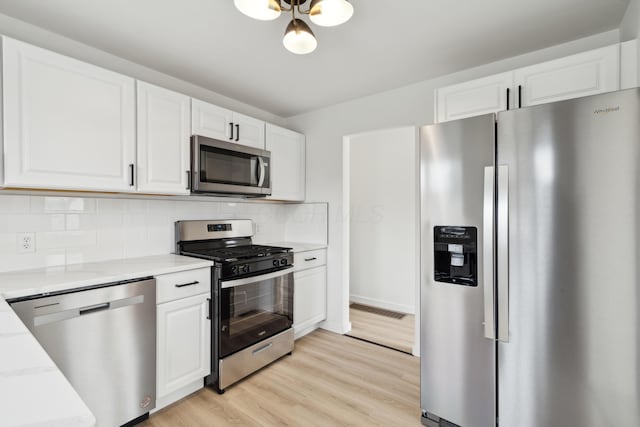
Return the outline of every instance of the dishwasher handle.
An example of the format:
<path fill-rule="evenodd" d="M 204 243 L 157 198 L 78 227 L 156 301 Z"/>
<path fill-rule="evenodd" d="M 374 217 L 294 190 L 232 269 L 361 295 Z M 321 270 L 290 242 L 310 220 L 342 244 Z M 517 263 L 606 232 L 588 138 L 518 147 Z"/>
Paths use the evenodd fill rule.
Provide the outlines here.
<path fill-rule="evenodd" d="M 124 307 L 142 304 L 144 301 L 144 295 L 138 295 L 126 298 L 113 300 L 108 302 L 77 308 L 68 309 L 46 314 L 38 315 L 33 318 L 34 326 L 40 326 L 66 320 L 101 311 L 112 310 Z"/>
<path fill-rule="evenodd" d="M 84 315 L 99 311 L 106 310 L 110 309 L 111 303 L 109 302 L 105 302 L 107 303 L 103 303 L 89 306 L 85 307 L 79 309 L 79 315 Z"/>

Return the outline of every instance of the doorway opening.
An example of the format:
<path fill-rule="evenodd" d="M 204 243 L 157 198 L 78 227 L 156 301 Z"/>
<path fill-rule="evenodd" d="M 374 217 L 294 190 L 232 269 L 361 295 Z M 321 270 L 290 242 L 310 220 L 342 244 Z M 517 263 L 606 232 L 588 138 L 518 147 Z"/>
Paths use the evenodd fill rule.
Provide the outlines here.
<path fill-rule="evenodd" d="M 345 284 L 348 288 L 350 331 L 345 335 L 415 355 L 419 355 L 419 204 L 419 163 L 417 130 L 414 126 L 368 132 L 344 137 L 344 207 L 348 214 L 344 225 L 345 229 L 344 256 Z"/>

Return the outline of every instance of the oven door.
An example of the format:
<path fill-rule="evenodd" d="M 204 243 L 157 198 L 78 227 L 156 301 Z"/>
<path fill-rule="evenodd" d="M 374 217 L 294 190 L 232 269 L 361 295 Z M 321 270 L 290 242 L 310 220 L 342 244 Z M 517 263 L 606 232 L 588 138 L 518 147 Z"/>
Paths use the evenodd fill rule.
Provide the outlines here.
<path fill-rule="evenodd" d="M 254 148 L 200 136 L 193 136 L 191 154 L 192 186 L 192 192 L 254 195 L 259 196 L 271 194 L 270 177 L 270 152 Z"/>
<path fill-rule="evenodd" d="M 220 282 L 220 322 L 219 326 L 220 358 L 225 357 L 262 340 L 290 328 L 293 323 L 293 300 L 294 288 L 293 267 L 261 275 L 245 278 Z"/>

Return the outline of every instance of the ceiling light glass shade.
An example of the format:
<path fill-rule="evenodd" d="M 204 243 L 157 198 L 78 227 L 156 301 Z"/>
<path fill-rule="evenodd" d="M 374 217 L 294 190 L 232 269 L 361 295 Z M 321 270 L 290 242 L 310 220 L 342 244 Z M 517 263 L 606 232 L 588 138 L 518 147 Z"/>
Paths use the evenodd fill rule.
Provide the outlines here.
<path fill-rule="evenodd" d="M 283 43 L 286 49 L 295 54 L 307 54 L 313 52 L 317 46 L 317 41 L 312 31 L 304 21 L 297 19 L 293 19 L 288 25 L 285 31 L 285 34 L 283 38 Z"/>
<path fill-rule="evenodd" d="M 239 11 L 248 16 L 255 19 L 264 21 L 273 20 L 279 17 L 281 13 L 280 1 L 276 0 L 234 0 L 234 4 Z"/>
<path fill-rule="evenodd" d="M 349 20 L 353 14 L 353 6 L 346 0 L 312 0 L 310 7 L 310 18 L 313 23 L 322 26 L 330 27 L 339 25 Z"/>

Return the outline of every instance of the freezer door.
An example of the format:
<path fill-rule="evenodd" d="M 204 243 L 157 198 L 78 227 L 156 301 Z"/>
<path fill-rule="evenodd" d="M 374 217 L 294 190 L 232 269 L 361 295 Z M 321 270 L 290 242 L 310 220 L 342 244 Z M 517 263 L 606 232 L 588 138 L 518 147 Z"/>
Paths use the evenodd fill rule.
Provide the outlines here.
<path fill-rule="evenodd" d="M 492 248 L 493 171 L 495 135 L 495 118 L 493 114 L 421 128 L 421 374 L 421 407 L 432 419 L 443 418 L 451 423 L 466 427 L 495 427 L 495 359 L 493 282 L 491 268 L 485 272 L 483 265 L 487 261 L 491 267 L 491 255 L 483 252 L 483 243 Z M 483 217 L 485 195 L 487 199 L 488 217 Z M 484 229 L 483 219 L 487 219 L 489 231 Z"/>
<path fill-rule="evenodd" d="M 498 202 L 508 203 L 508 215 L 499 217 L 498 247 L 503 239 L 504 252 L 497 257 L 498 270 L 503 270 L 508 278 L 508 305 L 499 300 L 499 313 L 508 312 L 507 319 L 500 319 L 499 324 L 509 341 L 498 343 L 499 383 L 499 420 L 501 426 L 538 427 L 572 426 L 593 427 L 640 425 L 640 347 L 639 336 L 640 314 L 638 285 L 640 276 L 639 242 L 640 200 L 640 93 L 635 89 L 502 113 L 498 117 L 497 165 L 505 165 L 508 177 L 507 191 L 498 193 Z"/>

